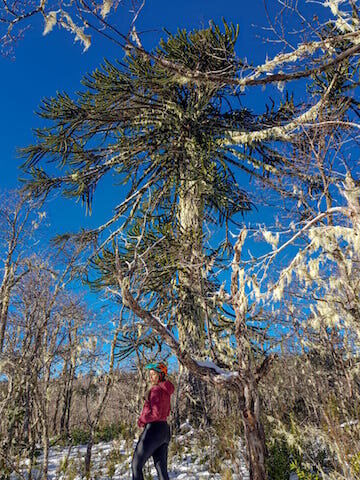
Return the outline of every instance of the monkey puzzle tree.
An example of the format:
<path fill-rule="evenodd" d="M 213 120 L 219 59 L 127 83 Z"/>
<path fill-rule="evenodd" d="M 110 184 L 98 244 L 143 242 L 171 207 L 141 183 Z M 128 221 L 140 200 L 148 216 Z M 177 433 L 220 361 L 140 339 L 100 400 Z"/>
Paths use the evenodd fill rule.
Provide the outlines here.
<path fill-rule="evenodd" d="M 145 273 L 141 265 L 150 264 L 156 268 L 145 274 L 144 293 L 157 293 L 157 300 L 168 303 L 168 313 L 175 302 L 180 338 L 183 345 L 193 350 L 199 346 L 194 337 L 204 335 L 204 289 L 209 287 L 204 276 L 206 257 L 203 228 L 205 220 L 216 220 L 216 214 L 226 221 L 235 214 L 250 209 L 250 203 L 245 192 L 240 188 L 230 167 L 250 158 L 246 154 L 228 147 L 223 141 L 229 131 L 252 131 L 259 128 L 259 123 L 274 122 L 290 114 L 288 103 L 277 113 L 256 117 L 244 108 L 234 109 L 227 100 L 231 90 L 223 84 L 210 85 L 194 82 L 182 82 L 181 78 L 168 72 L 162 64 L 152 62 L 140 52 L 127 56 L 123 63 L 111 64 L 106 62 L 103 68 L 86 77 L 82 83 L 89 89 L 73 100 L 65 94 L 44 101 L 40 113 L 42 117 L 53 122 L 52 126 L 37 130 L 38 143 L 23 150 L 27 157 L 25 168 L 31 171 L 33 178 L 27 185 L 38 195 L 60 187 L 65 195 L 83 199 L 89 207 L 98 182 L 108 173 L 113 173 L 127 188 L 127 194 L 111 219 L 92 233 L 99 235 L 110 227 L 115 228 L 111 239 L 126 231 L 128 235 L 123 252 L 123 259 L 130 261 L 137 255 L 147 262 L 137 261 L 135 270 L 141 275 Z M 217 26 L 188 34 L 182 31 L 162 42 L 155 53 L 166 59 L 183 63 L 186 67 L 234 74 L 241 65 L 235 58 L 234 47 L 237 35 L 236 28 L 225 25 L 225 34 Z M 52 177 L 36 165 L 45 157 L 58 163 L 58 167 L 66 172 L 63 176 Z M 112 265 L 114 274 L 114 253 L 108 248 L 104 253 L 101 263 Z M 164 286 L 168 287 L 175 278 L 176 295 L 169 304 L 169 292 L 160 291 Z M 116 284 L 115 276 L 103 275 L 103 281 Z M 160 242 L 157 248 L 150 248 L 156 241 Z"/>

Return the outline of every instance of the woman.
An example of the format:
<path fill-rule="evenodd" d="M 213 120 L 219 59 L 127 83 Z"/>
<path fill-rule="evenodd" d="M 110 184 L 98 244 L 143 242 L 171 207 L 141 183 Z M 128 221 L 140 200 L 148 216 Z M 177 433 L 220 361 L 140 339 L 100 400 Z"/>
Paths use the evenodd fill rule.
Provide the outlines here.
<path fill-rule="evenodd" d="M 135 450 L 132 462 L 132 468 L 133 480 L 143 480 L 142 468 L 146 462 L 152 455 L 159 480 L 169 480 L 167 469 L 167 464 L 168 446 L 170 439 L 170 428 L 166 421 L 170 411 L 170 400 L 174 390 L 174 386 L 170 381 L 166 380 L 167 368 L 165 364 L 160 362 L 148 364 L 145 368 L 149 370 L 150 381 L 152 385 L 138 421 L 138 426 L 144 429 L 140 437 Z"/>

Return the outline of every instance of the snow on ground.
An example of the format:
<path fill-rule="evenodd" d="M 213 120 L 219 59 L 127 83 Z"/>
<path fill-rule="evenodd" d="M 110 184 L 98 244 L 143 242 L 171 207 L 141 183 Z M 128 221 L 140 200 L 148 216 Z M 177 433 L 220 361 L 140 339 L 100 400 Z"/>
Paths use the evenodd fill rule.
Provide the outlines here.
<path fill-rule="evenodd" d="M 131 455 L 125 445 L 125 441 L 114 441 L 112 442 L 104 442 L 94 445 L 92 455 L 92 459 L 93 463 L 92 472 L 96 474 L 97 480 L 107 480 L 111 478 L 114 480 L 129 480 L 131 477 Z M 186 453 L 181 459 L 169 458 L 169 475 L 170 479 L 184 480 L 221 480 L 221 475 L 210 473 L 206 464 L 202 463 L 202 459 L 192 454 Z M 48 480 L 65 480 L 66 475 L 62 474 L 59 475 L 59 467 L 67 453 L 67 448 L 55 448 L 51 450 L 49 458 L 49 467 Z M 86 445 L 82 445 L 73 447 L 69 457 L 69 464 L 72 464 L 71 460 L 76 464 L 80 464 L 85 457 L 86 451 Z M 110 477 L 107 459 L 110 453 L 115 451 L 120 456 L 125 457 L 118 463 L 114 464 L 115 469 L 112 477 Z M 240 469 L 240 475 L 233 474 L 233 480 L 248 480 L 249 476 L 244 462 Z M 144 472 L 150 472 L 153 479 L 158 477 L 151 458 L 144 469 Z M 76 475 L 73 480 L 80 480 L 82 476 Z M 134 441 L 133 450 L 136 445 L 136 441 Z"/>
<path fill-rule="evenodd" d="M 94 445 L 92 451 L 92 478 L 99 480 L 129 480 L 131 476 L 131 463 L 132 453 L 136 445 L 135 439 L 131 450 L 124 440 L 114 440 L 110 442 L 102 442 Z M 78 472 L 83 464 L 86 453 L 86 444 L 71 447 L 70 455 L 68 447 L 54 447 L 50 449 L 48 475 L 48 480 L 81 480 L 81 476 Z M 201 456 L 185 449 L 182 455 L 169 456 L 169 479 L 184 480 L 221 480 L 221 473 L 210 473 L 208 466 Z M 232 480 L 249 480 L 249 475 L 243 460 L 237 467 L 237 473 L 233 473 Z M 144 478 L 158 479 L 157 474 L 151 458 L 144 469 Z M 227 462 L 223 466 L 232 470 L 234 466 Z M 67 470 L 64 469 L 64 460 L 67 456 Z M 177 436 L 176 441 L 180 442 L 184 439 Z M 42 455 L 38 459 L 38 464 L 41 465 Z M 12 480 L 16 480 L 16 476 L 12 475 Z M 34 478 L 39 477 L 34 471 Z M 192 433 L 191 428 L 187 433 Z M 184 436 L 188 439 L 188 434 Z"/>
<path fill-rule="evenodd" d="M 174 480 L 221 480 L 224 476 L 224 472 L 232 473 L 232 480 L 249 480 L 249 474 L 246 466 L 244 441 L 239 437 L 237 451 L 234 457 L 236 461 L 227 460 L 222 463 L 217 470 L 221 470 L 221 473 L 212 473 L 209 467 L 209 459 L 218 460 L 216 452 L 216 445 L 200 446 L 195 430 L 187 420 L 180 427 L 180 434 L 172 436 L 169 452 L 169 479 Z M 92 449 L 92 458 L 91 477 L 95 480 L 131 480 L 131 464 L 132 456 L 138 439 L 131 440 L 127 442 L 123 439 L 115 439 L 109 442 L 101 442 L 94 445 Z M 83 472 L 87 446 L 83 444 L 71 447 L 57 446 L 52 447 L 49 453 L 48 480 L 82 480 L 81 472 Z M 158 478 L 151 458 L 144 467 L 144 479 L 149 480 L 154 480 Z M 43 458 L 40 454 L 37 460 L 37 469 L 33 471 L 33 480 L 39 480 L 41 466 Z M 298 480 L 297 474 L 292 473 L 289 480 Z M 16 474 L 11 474 L 11 480 L 20 480 Z"/>

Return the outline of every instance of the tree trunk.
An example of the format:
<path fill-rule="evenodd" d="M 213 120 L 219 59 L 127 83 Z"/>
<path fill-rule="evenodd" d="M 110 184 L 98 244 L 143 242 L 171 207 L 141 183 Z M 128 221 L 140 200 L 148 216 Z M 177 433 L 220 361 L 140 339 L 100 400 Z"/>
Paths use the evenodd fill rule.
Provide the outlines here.
<path fill-rule="evenodd" d="M 8 313 L 10 301 L 11 284 L 13 281 L 13 268 L 8 263 L 5 267 L 4 275 L 2 283 L 0 290 L 0 353 L 3 351 L 5 336 L 6 329 L 8 317 Z"/>
<path fill-rule="evenodd" d="M 70 436 L 69 435 L 69 421 L 71 408 L 72 390 L 73 369 L 71 363 L 69 366 L 66 361 L 66 372 L 64 384 L 63 399 L 63 404 L 62 413 L 60 421 L 60 434 L 66 437 Z"/>
<path fill-rule="evenodd" d="M 35 453 L 36 449 L 36 444 L 35 439 L 32 439 L 30 443 L 31 446 L 29 454 L 29 460 L 30 460 L 27 471 L 27 480 L 32 480 L 32 474 L 36 461 Z"/>
<path fill-rule="evenodd" d="M 49 433 L 49 372 L 45 375 L 44 384 L 44 389 L 42 393 L 42 397 L 40 400 L 40 408 L 39 415 L 41 416 L 42 428 L 41 438 L 43 450 L 42 475 L 42 480 L 46 480 L 48 472 L 49 450 L 50 446 Z M 50 370 L 50 366 L 49 364 L 48 370 Z"/>
<path fill-rule="evenodd" d="M 246 237 L 246 230 L 239 235 L 239 238 L 234 248 L 234 259 L 232 267 L 231 290 L 232 302 L 236 318 L 235 323 L 235 336 L 237 344 L 237 354 L 239 366 L 239 376 L 241 385 L 240 396 L 240 402 L 242 413 L 242 417 L 247 448 L 250 476 L 250 480 L 267 480 L 265 461 L 267 455 L 264 431 L 261 421 L 260 412 L 260 396 L 258 386 L 258 382 L 266 373 L 270 367 L 272 361 L 270 356 L 265 359 L 260 367 L 256 365 L 251 343 L 248 336 L 247 320 L 248 310 L 247 297 L 245 293 L 245 286 L 242 272 L 240 268 L 241 249 Z"/>
<path fill-rule="evenodd" d="M 183 159 L 181 163 L 181 185 L 179 191 L 178 214 L 177 213 L 178 225 L 179 250 L 180 256 L 179 261 L 180 267 L 178 273 L 179 302 L 178 307 L 178 327 L 180 346 L 196 358 L 200 358 L 205 349 L 205 310 L 203 290 L 204 261 L 203 246 L 203 224 L 204 206 L 198 181 L 194 178 L 196 169 L 191 160 Z M 208 423 L 207 413 L 204 407 L 206 403 L 203 399 L 205 392 L 205 383 L 179 366 L 183 379 L 183 392 L 186 400 L 184 414 L 193 423 L 197 424 L 204 420 Z"/>
<path fill-rule="evenodd" d="M 267 453 L 264 430 L 260 418 L 260 397 L 256 381 L 251 381 L 245 382 L 244 395 L 245 408 L 242 411 L 242 417 L 247 448 L 250 476 L 250 480 L 267 480 L 266 466 L 265 463 Z"/>
<path fill-rule="evenodd" d="M 203 248 L 203 206 L 197 182 L 188 177 L 193 175 L 194 166 L 190 167 L 190 161 L 183 160 L 181 176 L 182 180 L 179 192 L 178 213 L 178 235 L 180 252 L 178 277 L 179 295 L 179 339 L 182 346 L 192 353 L 199 352 L 204 345 L 204 312 L 202 298 L 202 272 L 204 263 Z"/>
<path fill-rule="evenodd" d="M 90 431 L 90 437 L 87 446 L 86 454 L 85 459 L 85 475 L 86 479 L 90 479 L 91 475 L 91 465 L 92 449 L 94 440 L 93 439 L 93 430 Z"/>
<path fill-rule="evenodd" d="M 61 396 L 61 385 L 59 385 L 59 389 L 56 400 L 55 405 L 52 424 L 53 424 L 53 431 L 54 435 L 56 435 L 58 434 L 57 421 L 59 409 L 60 402 Z"/>
<path fill-rule="evenodd" d="M 68 336 L 68 349 L 64 360 L 59 391 L 56 402 L 56 406 L 53 421 L 54 431 L 56 430 L 57 422 L 57 417 L 61 396 L 63 400 L 60 421 L 60 425 L 59 432 L 62 437 L 69 438 L 70 436 L 69 426 L 71 411 L 71 406 L 73 391 L 73 386 L 77 362 L 76 346 L 77 336 L 77 328 L 74 328 L 75 332 L 75 344 L 72 337 L 72 326 L 70 322 L 69 327 Z"/>
<path fill-rule="evenodd" d="M 44 420 L 43 418 L 42 439 L 43 454 L 42 471 L 42 480 L 47 480 L 48 469 L 49 453 L 49 440 L 48 421 L 46 417 Z"/>
<path fill-rule="evenodd" d="M 173 424 L 176 434 L 180 431 L 181 422 L 180 405 L 180 393 L 182 385 L 183 375 L 183 369 L 181 369 L 177 381 L 177 387 L 175 393 L 175 401 L 173 411 Z"/>

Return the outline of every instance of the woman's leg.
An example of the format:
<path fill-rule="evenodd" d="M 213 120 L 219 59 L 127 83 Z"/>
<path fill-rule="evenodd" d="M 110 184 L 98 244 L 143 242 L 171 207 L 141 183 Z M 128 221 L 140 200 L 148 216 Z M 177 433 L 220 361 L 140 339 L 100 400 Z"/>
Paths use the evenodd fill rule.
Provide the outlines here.
<path fill-rule="evenodd" d="M 147 425 L 144 429 L 140 437 L 135 449 L 133 457 L 131 466 L 132 470 L 132 480 L 143 480 L 143 476 L 142 469 L 148 459 L 152 455 L 151 440 L 151 436 L 148 435 L 149 425 Z"/>
<path fill-rule="evenodd" d="M 168 424 L 164 422 L 158 422 L 146 425 L 140 437 L 133 456 L 132 465 L 133 480 L 143 480 L 143 476 L 142 469 L 146 462 L 160 446 L 164 445 L 164 442 L 168 443 L 170 438 L 170 430 Z"/>
<path fill-rule="evenodd" d="M 168 452 L 168 445 L 170 441 L 170 426 L 166 423 L 162 423 L 161 427 L 163 443 L 154 451 L 153 456 L 155 467 L 157 471 L 159 480 L 169 480 L 167 468 Z"/>
<path fill-rule="evenodd" d="M 153 456 L 154 463 L 158 474 L 158 479 L 161 480 L 169 480 L 169 478 L 167 468 L 168 447 L 168 443 L 165 443 L 162 445 L 154 451 Z"/>

